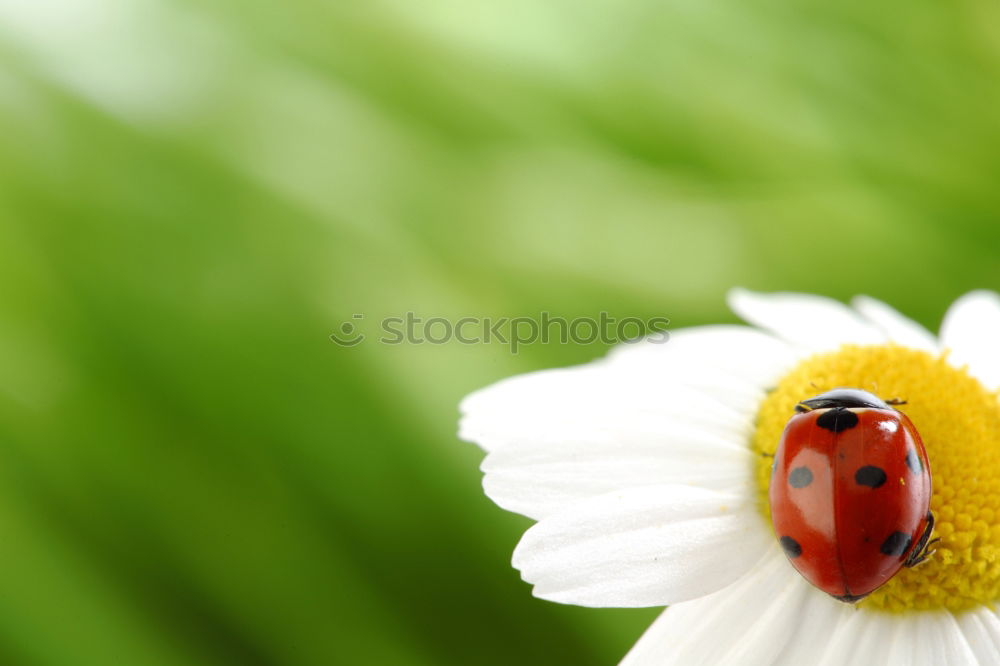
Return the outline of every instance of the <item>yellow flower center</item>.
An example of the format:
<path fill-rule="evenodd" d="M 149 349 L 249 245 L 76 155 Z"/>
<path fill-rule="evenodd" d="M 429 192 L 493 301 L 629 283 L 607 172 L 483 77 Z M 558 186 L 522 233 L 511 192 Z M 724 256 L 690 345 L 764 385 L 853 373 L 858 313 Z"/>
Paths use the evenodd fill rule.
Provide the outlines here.
<path fill-rule="evenodd" d="M 927 450 L 933 484 L 931 507 L 937 521 L 933 536 L 940 538 L 933 555 L 923 564 L 904 569 L 859 604 L 866 608 L 892 611 L 938 609 L 962 610 L 1000 600 L 1000 401 L 996 392 L 987 390 L 964 370 L 951 367 L 945 357 L 894 345 L 880 346 L 844 346 L 839 351 L 815 355 L 799 363 L 768 395 L 761 406 L 751 446 L 763 454 L 774 454 L 784 428 L 798 402 L 839 386 L 865 389 L 885 399 L 900 398 L 907 402 L 897 408 L 909 417 L 920 434 Z M 756 470 L 761 510 L 770 523 L 768 500 L 771 458 L 761 454 Z"/>

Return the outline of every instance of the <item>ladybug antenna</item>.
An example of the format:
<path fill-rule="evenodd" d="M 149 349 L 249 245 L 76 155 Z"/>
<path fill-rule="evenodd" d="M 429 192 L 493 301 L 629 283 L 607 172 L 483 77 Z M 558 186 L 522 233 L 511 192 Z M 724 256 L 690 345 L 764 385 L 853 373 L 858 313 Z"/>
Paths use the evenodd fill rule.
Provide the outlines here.
<path fill-rule="evenodd" d="M 890 405 L 903 405 L 908 404 L 907 400 L 899 397 L 895 397 L 890 399 L 885 400 L 886 403 Z"/>

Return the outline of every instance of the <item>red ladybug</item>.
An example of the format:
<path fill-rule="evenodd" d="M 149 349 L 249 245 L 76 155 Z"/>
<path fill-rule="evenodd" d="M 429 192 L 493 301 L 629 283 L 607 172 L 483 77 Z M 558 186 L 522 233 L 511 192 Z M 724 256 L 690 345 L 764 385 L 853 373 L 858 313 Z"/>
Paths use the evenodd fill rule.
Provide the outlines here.
<path fill-rule="evenodd" d="M 929 509 L 931 494 L 931 475 L 925 450 L 919 434 L 907 416 L 873 394 L 859 389 L 838 388 L 799 403 L 786 427 L 775 454 L 769 496 L 774 532 L 791 563 L 809 582 L 839 600 L 852 603 L 863 598 L 889 580 L 904 566 L 911 567 L 927 559 L 934 519 Z"/>

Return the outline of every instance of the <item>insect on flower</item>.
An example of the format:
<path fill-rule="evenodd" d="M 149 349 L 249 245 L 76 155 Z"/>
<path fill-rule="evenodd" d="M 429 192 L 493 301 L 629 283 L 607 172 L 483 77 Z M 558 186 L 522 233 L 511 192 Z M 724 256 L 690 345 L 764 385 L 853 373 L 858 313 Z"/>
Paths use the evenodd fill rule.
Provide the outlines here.
<path fill-rule="evenodd" d="M 934 519 L 930 510 L 931 474 L 923 442 L 908 416 L 892 407 L 902 401 L 885 401 L 861 389 L 838 388 L 800 402 L 784 431 L 775 456 L 769 495 L 772 521 L 781 546 L 793 566 L 812 584 L 841 601 L 856 603 L 893 577 L 903 567 L 912 567 L 928 558 Z"/>

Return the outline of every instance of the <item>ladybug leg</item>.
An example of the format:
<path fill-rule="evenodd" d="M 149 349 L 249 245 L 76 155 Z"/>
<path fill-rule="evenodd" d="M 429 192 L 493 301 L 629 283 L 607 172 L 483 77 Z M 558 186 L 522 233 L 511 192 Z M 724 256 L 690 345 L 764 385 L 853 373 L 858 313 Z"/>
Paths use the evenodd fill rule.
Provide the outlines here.
<path fill-rule="evenodd" d="M 904 566 L 909 567 L 913 567 L 925 561 L 935 551 L 930 547 L 935 543 L 941 539 L 928 540 L 934 528 L 935 520 L 933 514 L 928 511 L 927 518 L 927 523 L 924 532 L 904 562 Z"/>
<path fill-rule="evenodd" d="M 770 453 L 761 451 L 760 454 L 763 457 L 773 458 L 775 457 L 775 453 Z"/>

